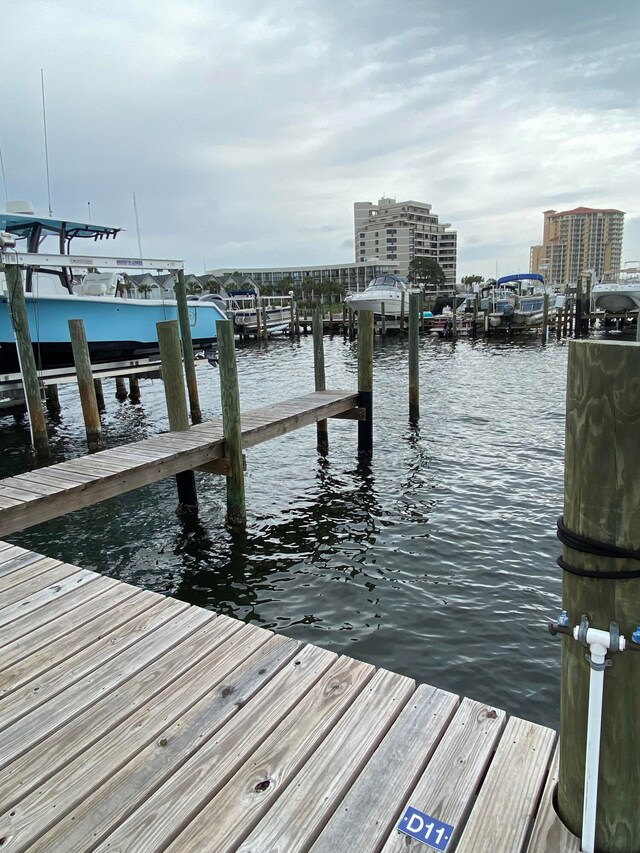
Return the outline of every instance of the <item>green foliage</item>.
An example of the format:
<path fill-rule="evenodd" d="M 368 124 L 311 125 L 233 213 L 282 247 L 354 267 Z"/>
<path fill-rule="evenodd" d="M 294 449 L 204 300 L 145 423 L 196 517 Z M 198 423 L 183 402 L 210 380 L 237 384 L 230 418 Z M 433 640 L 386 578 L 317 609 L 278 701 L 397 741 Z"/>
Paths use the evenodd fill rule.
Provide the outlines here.
<path fill-rule="evenodd" d="M 446 280 L 446 276 L 440 265 L 434 258 L 426 257 L 416 257 L 410 262 L 408 272 L 408 277 L 410 281 L 425 285 L 439 285 L 444 284 Z"/>
<path fill-rule="evenodd" d="M 471 286 L 477 283 L 478 284 L 484 282 L 484 277 L 476 274 L 472 275 L 464 276 L 461 280 L 463 285 Z"/>

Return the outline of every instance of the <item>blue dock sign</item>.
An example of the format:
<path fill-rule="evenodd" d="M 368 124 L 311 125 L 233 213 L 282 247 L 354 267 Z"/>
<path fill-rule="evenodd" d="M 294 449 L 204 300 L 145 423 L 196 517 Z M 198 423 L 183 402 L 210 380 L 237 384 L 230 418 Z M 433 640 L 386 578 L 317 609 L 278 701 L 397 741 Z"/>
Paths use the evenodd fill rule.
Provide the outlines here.
<path fill-rule="evenodd" d="M 454 827 L 432 817 L 409 806 L 398 824 L 398 830 L 407 835 L 429 846 L 438 851 L 445 851 L 454 831 Z"/>

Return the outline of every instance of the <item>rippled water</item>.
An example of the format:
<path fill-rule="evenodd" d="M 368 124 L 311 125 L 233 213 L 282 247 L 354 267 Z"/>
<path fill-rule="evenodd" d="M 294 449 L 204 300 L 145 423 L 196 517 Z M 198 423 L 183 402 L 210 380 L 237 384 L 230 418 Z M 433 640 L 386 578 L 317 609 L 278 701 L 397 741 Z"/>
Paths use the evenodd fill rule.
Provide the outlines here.
<path fill-rule="evenodd" d="M 376 339 L 374 364 L 375 450 L 371 464 L 358 463 L 356 422 L 330 421 L 329 456 L 318 457 L 313 426 L 247 451 L 247 530 L 236 534 L 224 527 L 225 495 L 223 478 L 197 474 L 201 512 L 197 522 L 184 523 L 175 516 L 175 482 L 168 480 L 11 537 L 22 546 L 342 652 L 549 725 L 558 724 L 559 644 L 546 633 L 545 616 L 557 614 L 561 598 L 554 523 L 562 508 L 566 347 L 553 341 L 451 342 L 428 338 L 421 340 L 421 418 L 416 426 L 408 421 L 407 341 Z M 249 408 L 309 391 L 313 385 L 312 340 L 303 338 L 298 344 L 282 338 L 265 345 L 238 345 L 242 407 Z M 168 429 L 161 382 L 141 381 L 142 405 L 116 402 L 113 383 L 104 382 L 108 409 L 102 423 L 110 447 Z M 62 417 L 50 423 L 57 460 L 86 452 L 76 389 L 61 385 Z M 327 387 L 355 389 L 357 381 L 355 343 L 325 337 Z M 1 418 L 1 477 L 30 468 L 27 423 Z M 219 416 L 219 373 L 207 366 L 198 373 L 204 417 Z"/>

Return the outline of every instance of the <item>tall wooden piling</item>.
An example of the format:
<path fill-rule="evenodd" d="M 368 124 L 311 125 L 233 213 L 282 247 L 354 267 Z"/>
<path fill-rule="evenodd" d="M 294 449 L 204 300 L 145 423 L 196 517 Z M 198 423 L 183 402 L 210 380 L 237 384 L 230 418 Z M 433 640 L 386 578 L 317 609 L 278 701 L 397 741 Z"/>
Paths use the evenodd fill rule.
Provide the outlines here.
<path fill-rule="evenodd" d="M 58 415 L 61 411 L 61 407 L 59 397 L 59 390 L 57 384 L 46 385 L 45 391 L 46 405 L 48 411 L 53 415 Z"/>
<path fill-rule="evenodd" d="M 374 316 L 371 310 L 360 310 L 358 316 L 358 406 L 365 410 L 365 419 L 358 422 L 358 455 L 363 456 L 371 456 L 373 452 L 373 353 L 374 331 Z"/>
<path fill-rule="evenodd" d="M 400 329 L 402 332 L 405 328 L 405 290 L 401 291 L 400 312 Z"/>
<path fill-rule="evenodd" d="M 640 455 L 637 450 L 640 421 L 640 347 L 633 343 L 576 340 L 569 345 L 566 430 L 564 523 L 571 532 L 608 545 L 640 551 Z M 640 654 L 630 651 L 608 655 L 613 665 L 605 670 L 596 834 L 596 850 L 614 853 L 637 851 L 640 837 L 640 811 L 637 806 L 640 783 Z M 563 559 L 572 570 L 563 571 L 563 604 L 572 625 L 579 624 L 582 614 L 587 614 L 593 627 L 609 631 L 610 621 L 618 621 L 620 632 L 628 638 L 640 622 L 640 578 L 629 576 L 640 568 L 639 560 L 598 555 L 564 546 Z M 583 645 L 568 637 L 562 639 L 560 761 L 558 808 L 561 818 L 574 834 L 581 835 L 585 765 L 585 747 L 590 669 Z"/>
<path fill-rule="evenodd" d="M 420 294 L 412 292 L 409 296 L 409 414 L 411 419 L 419 419 L 419 326 Z"/>
<path fill-rule="evenodd" d="M 191 420 L 194 424 L 201 423 L 202 419 L 194 359 L 188 303 L 186 297 L 186 289 L 184 271 L 180 268 L 177 275 L 177 281 L 175 287 L 180 333 L 189 401 Z"/>
<path fill-rule="evenodd" d="M 452 317 L 452 336 L 454 340 L 458 338 L 458 324 L 457 303 L 457 299 L 454 294 L 452 305 L 453 310 Z"/>
<path fill-rule="evenodd" d="M 383 300 L 381 303 L 381 335 L 386 337 L 386 322 L 385 303 Z"/>
<path fill-rule="evenodd" d="M 549 294 L 544 292 L 543 299 L 543 306 L 542 329 L 542 342 L 546 343 L 548 335 L 549 315 Z"/>
<path fill-rule="evenodd" d="M 96 400 L 99 412 L 103 412 L 106 411 L 106 407 L 102 380 L 96 377 L 93 381 L 94 389 L 96 397 Z"/>
<path fill-rule="evenodd" d="M 115 379 L 115 383 L 116 389 L 115 396 L 119 401 L 123 401 L 128 398 L 128 394 L 124 377 L 118 375 Z"/>
<path fill-rule="evenodd" d="M 69 319 L 68 324 L 84 422 L 89 450 L 93 451 L 103 448 L 100 417 L 94 384 L 88 344 L 83 319 Z"/>
<path fill-rule="evenodd" d="M 225 456 L 231 466 L 231 473 L 227 478 L 227 523 L 233 526 L 242 527 L 246 525 L 246 509 L 245 494 L 239 392 L 232 321 L 218 321 L 219 362 L 223 429 L 225 443 Z"/>
<path fill-rule="evenodd" d="M 259 342 L 262 338 L 262 326 L 261 307 L 258 305 L 256 305 L 256 338 Z"/>
<path fill-rule="evenodd" d="M 140 391 L 139 376 L 131 375 L 129 378 L 129 396 L 130 400 L 134 403 L 139 403 L 141 398 Z"/>
<path fill-rule="evenodd" d="M 185 391 L 184 374 L 182 366 L 182 353 L 178 322 L 173 320 L 160 322 L 156 324 L 162 369 L 162 373 L 169 420 L 170 431 L 187 431 L 190 425 Z M 179 502 L 177 510 L 178 514 L 187 514 L 197 511 L 197 495 L 194 471 L 185 471 L 175 475 Z"/>
<path fill-rule="evenodd" d="M 582 281 L 580 275 L 576 284 L 575 310 L 573 331 L 574 337 L 578 338 L 582 336 L 583 329 L 582 328 L 582 313 L 583 309 L 582 296 Z"/>
<path fill-rule="evenodd" d="M 322 308 L 318 306 L 314 309 L 313 322 L 313 339 L 314 361 L 315 387 L 315 391 L 322 391 L 326 390 L 326 384 L 323 341 L 323 325 Z M 328 453 L 328 422 L 326 419 L 317 422 L 317 449 L 319 453 L 324 454 Z"/>
<path fill-rule="evenodd" d="M 475 341 L 477 334 L 478 315 L 479 303 L 479 293 L 474 293 L 473 309 L 472 322 L 473 326 L 472 331 L 472 336 Z"/>
<path fill-rule="evenodd" d="M 295 332 L 296 338 L 300 338 L 300 322 L 299 307 L 296 302 L 295 311 Z"/>
<path fill-rule="evenodd" d="M 33 448 L 36 455 L 43 458 L 50 454 L 49 444 L 34 353 L 31 338 L 21 271 L 17 265 L 8 264 L 4 267 L 8 291 L 10 314 L 15 337 L 25 398 L 27 404 Z"/>
<path fill-rule="evenodd" d="M 295 307 L 293 298 L 292 296 L 290 304 L 290 326 L 289 330 L 291 339 L 295 336 L 296 331 L 295 326 Z"/>

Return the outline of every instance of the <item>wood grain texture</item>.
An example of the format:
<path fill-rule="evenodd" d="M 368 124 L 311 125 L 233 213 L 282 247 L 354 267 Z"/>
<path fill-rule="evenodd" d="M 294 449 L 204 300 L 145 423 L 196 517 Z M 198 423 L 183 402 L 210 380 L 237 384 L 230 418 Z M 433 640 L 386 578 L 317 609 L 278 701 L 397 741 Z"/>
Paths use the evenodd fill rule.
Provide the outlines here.
<path fill-rule="evenodd" d="M 234 850 L 263 816 L 307 760 L 312 760 L 315 749 L 344 713 L 374 674 L 372 666 L 344 657 L 339 659 L 254 753 L 251 759 L 199 813 L 169 849 L 174 850 L 197 850 L 209 846 L 219 853 Z"/>
<path fill-rule="evenodd" d="M 40 564 L 49 570 L 39 574 L 13 586 L 3 592 L 1 601 L 2 605 L 0 609 L 0 621 L 5 619 L 9 622 L 13 614 L 19 615 L 33 598 L 45 589 L 50 588 L 54 584 L 78 573 L 78 568 L 51 558 L 42 558 Z"/>
<path fill-rule="evenodd" d="M 335 853 L 340 850 L 374 851 L 379 850 L 397 822 L 402 805 L 416 784 L 458 707 L 458 696 L 422 684 L 415 692 L 395 723 L 347 794 L 312 848 L 313 853 Z"/>
<path fill-rule="evenodd" d="M 469 812 L 473 798 L 505 725 L 506 716 L 503 712 L 472 700 L 463 699 L 460 706 L 416 786 L 402 805 L 401 813 L 410 805 L 445 822 L 455 826 L 457 830 L 450 843 L 454 844 L 460 833 L 461 825 Z M 383 848 L 384 853 L 394 853 L 408 849 L 419 851 L 424 845 L 394 830 L 389 836 Z"/>
<path fill-rule="evenodd" d="M 107 690 L 95 696 L 95 701 L 75 716 L 69 719 L 10 764 L 0 776 L 0 807 L 6 809 L 85 751 L 149 702 L 158 705 L 161 700 L 156 697 L 166 691 L 171 691 L 175 683 L 184 676 L 191 680 L 190 671 L 212 652 L 233 637 L 241 627 L 235 620 L 222 616 L 205 620 L 191 634 L 177 637 L 175 643 L 162 654 L 124 680 L 111 691 Z"/>
<path fill-rule="evenodd" d="M 572 834 L 559 819 L 553 804 L 553 797 L 559 776 L 559 749 L 556 748 L 547 779 L 529 843 L 527 847 L 527 853 L 580 853 L 581 844 L 580 839 Z"/>
<path fill-rule="evenodd" d="M 283 796 L 275 802 L 271 809 L 238 849 L 246 853 L 269 850 L 273 853 L 293 853 L 307 849 L 314 842 L 357 777 L 413 693 L 416 685 L 411 679 L 379 669 L 372 679 L 293 780 Z"/>
<path fill-rule="evenodd" d="M 566 429 L 564 521 L 571 530 L 599 541 L 640 551 L 640 454 L 637 449 L 640 432 L 640 345 L 634 342 L 572 341 L 569 347 Z M 637 847 L 640 836 L 640 812 L 634 792 L 640 789 L 640 679 L 638 675 L 638 655 L 625 653 L 612 656 L 613 666 L 606 670 L 597 811 L 596 845 L 617 852 Z M 562 643 L 561 686 L 560 767 L 557 808 L 571 831 L 577 835 L 581 832 L 588 688 L 590 673 L 582 645 L 565 638 Z M 563 572 L 563 606 L 568 612 L 572 624 L 578 624 L 583 613 L 588 614 L 593 627 L 608 630 L 611 620 L 618 621 L 621 633 L 627 636 L 640 624 L 640 579 L 597 580 Z M 564 560 L 577 568 L 596 572 L 638 570 L 636 560 L 605 558 L 564 547 Z"/>
<path fill-rule="evenodd" d="M 524 850 L 538 806 L 548 771 L 556 739 L 556 731 L 511 716 L 508 722 L 455 853 L 517 853 Z"/>
<path fill-rule="evenodd" d="M 188 761 L 180 768 L 99 846 L 95 850 L 143 849 L 149 853 L 157 849 L 164 849 L 208 799 L 218 791 L 314 685 L 337 657 L 331 653 L 307 645 L 273 678 L 210 740 Z"/>

